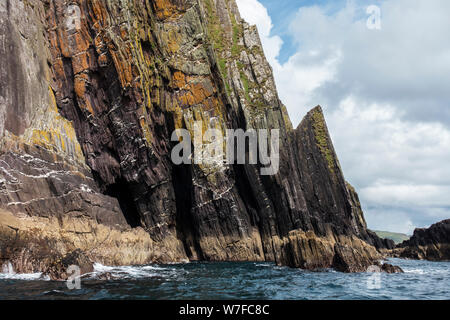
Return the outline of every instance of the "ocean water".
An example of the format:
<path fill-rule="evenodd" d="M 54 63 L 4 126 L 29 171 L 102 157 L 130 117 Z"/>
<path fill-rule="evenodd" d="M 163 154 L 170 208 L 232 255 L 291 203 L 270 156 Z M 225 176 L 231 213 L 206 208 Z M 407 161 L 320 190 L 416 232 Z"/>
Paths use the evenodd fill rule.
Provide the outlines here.
<path fill-rule="evenodd" d="M 0 299 L 181 299 L 292 299 L 296 300 L 345 299 L 357 300 L 378 299 L 398 299 L 402 300 L 417 299 L 450 299 L 450 262 L 435 262 L 393 259 L 389 259 L 390 263 L 401 266 L 404 270 L 405 274 L 382 274 L 366 273 L 346 274 L 328 270 L 313 272 L 276 266 L 270 263 L 199 263 L 118 267 L 108 267 L 96 264 L 94 273 L 81 280 L 81 289 L 68 290 L 66 282 L 51 281 L 42 278 L 40 274 L 22 275 L 13 274 L 13 270 L 7 268 L 0 275 Z M 113 280 L 100 280 L 106 272 L 113 277 Z"/>

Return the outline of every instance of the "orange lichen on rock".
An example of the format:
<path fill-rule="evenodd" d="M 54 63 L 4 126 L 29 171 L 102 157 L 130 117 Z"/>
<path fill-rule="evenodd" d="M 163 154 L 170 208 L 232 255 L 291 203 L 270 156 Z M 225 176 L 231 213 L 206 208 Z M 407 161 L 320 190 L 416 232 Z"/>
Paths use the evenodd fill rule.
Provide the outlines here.
<path fill-rule="evenodd" d="M 91 61 L 91 57 L 89 53 L 87 52 L 83 52 L 77 55 L 75 55 L 72 59 L 72 63 L 74 75 L 82 72 L 88 70 L 93 63 Z"/>
<path fill-rule="evenodd" d="M 153 1 L 153 5 L 154 7 L 156 12 L 157 18 L 163 20 L 171 17 L 177 14 L 178 12 L 177 7 L 169 0 L 155 0 Z"/>
<path fill-rule="evenodd" d="M 79 74 L 81 75 L 77 75 L 74 79 L 74 90 L 76 95 L 78 99 L 79 106 L 80 108 L 88 111 L 89 113 L 94 114 L 94 111 L 92 106 L 89 100 L 89 96 L 85 93 L 87 93 L 87 86 L 88 76 L 85 74 Z"/>
<path fill-rule="evenodd" d="M 89 34 L 88 33 L 80 31 L 72 35 L 73 38 L 76 45 L 76 51 L 81 52 L 86 52 L 89 48 L 92 41 Z"/>
<path fill-rule="evenodd" d="M 180 89 L 185 87 L 186 83 L 185 75 L 181 72 L 179 71 L 175 71 L 177 72 L 174 72 L 172 80 L 173 80 L 173 84 L 176 88 L 180 88 Z"/>
<path fill-rule="evenodd" d="M 177 100 L 176 104 L 180 106 L 184 109 L 195 105 L 204 104 L 207 110 L 210 104 L 207 100 L 215 94 L 214 88 L 209 77 L 202 77 L 185 75 L 182 71 L 175 71 L 172 76 L 172 82 L 171 84 L 172 88 L 179 89 L 180 91 L 176 93 Z"/>
<path fill-rule="evenodd" d="M 193 95 L 195 105 L 196 104 L 198 104 L 202 102 L 213 94 L 213 92 L 207 89 L 203 84 L 203 82 L 201 83 L 196 83 L 191 85 L 190 88 L 191 91 Z"/>
<path fill-rule="evenodd" d="M 123 88 L 129 87 L 132 80 L 132 75 L 131 66 L 129 63 L 125 63 L 123 59 L 120 59 L 119 54 L 116 52 L 112 51 L 111 54 L 115 66 L 119 77 L 120 82 Z"/>

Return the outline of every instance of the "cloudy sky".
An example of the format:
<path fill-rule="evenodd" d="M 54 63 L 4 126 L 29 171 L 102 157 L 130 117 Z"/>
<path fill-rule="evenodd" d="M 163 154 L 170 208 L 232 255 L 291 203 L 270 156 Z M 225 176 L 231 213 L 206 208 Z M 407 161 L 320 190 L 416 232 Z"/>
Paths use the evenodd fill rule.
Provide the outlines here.
<path fill-rule="evenodd" d="M 310 108 L 319 104 L 323 107 L 331 134 L 346 177 L 358 190 L 369 227 L 373 229 L 411 233 L 415 227 L 427 227 L 433 223 L 450 217 L 450 1 L 445 0 L 253 0 L 237 0 L 243 19 L 258 26 L 266 55 L 273 68 L 280 97 L 288 109 L 292 121 L 295 127 Z M 366 9 L 372 5 L 378 6 L 381 12 L 380 29 L 368 28 L 367 21 L 370 17 Z"/>

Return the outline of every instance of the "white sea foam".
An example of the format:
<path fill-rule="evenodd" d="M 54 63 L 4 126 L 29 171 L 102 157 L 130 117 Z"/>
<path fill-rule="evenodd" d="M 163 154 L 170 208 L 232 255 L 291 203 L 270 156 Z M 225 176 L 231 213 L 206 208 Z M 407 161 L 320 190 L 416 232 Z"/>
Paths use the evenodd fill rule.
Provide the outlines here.
<path fill-rule="evenodd" d="M 255 263 L 255 266 L 258 267 L 268 267 L 273 268 L 274 266 L 270 264 L 264 263 Z"/>
<path fill-rule="evenodd" d="M 184 270 L 175 270 L 154 265 L 138 266 L 120 266 L 118 267 L 106 266 L 99 263 L 95 263 L 93 272 L 83 275 L 83 278 L 94 279 L 99 278 L 103 275 L 108 274 L 114 279 L 137 279 L 157 277 L 168 278 L 175 276 Z M 51 279 L 41 273 L 20 274 L 15 272 L 11 263 L 7 262 L 0 269 L 0 280 L 43 280 L 48 281 Z"/>
<path fill-rule="evenodd" d="M 40 280 L 49 281 L 50 279 L 46 276 L 42 276 L 42 273 L 21 274 L 10 274 L 0 273 L 0 279 L 3 280 Z"/>
<path fill-rule="evenodd" d="M 43 276 L 42 273 L 32 273 L 26 274 L 16 273 L 13 268 L 12 264 L 10 262 L 6 262 L 2 267 L 0 275 L 0 280 L 50 280 L 47 276 Z"/>
<path fill-rule="evenodd" d="M 424 271 L 426 270 L 420 269 L 410 269 L 404 268 L 404 272 L 407 273 L 422 274 L 420 275 L 425 274 L 429 272 Z"/>
<path fill-rule="evenodd" d="M 114 278 L 139 278 L 160 277 L 164 277 L 168 276 L 167 272 L 172 273 L 173 270 L 157 266 L 149 266 L 151 265 L 143 266 L 120 266 L 118 267 L 106 266 L 99 263 L 94 263 L 94 272 L 90 275 L 94 278 L 106 273 L 110 274 Z"/>

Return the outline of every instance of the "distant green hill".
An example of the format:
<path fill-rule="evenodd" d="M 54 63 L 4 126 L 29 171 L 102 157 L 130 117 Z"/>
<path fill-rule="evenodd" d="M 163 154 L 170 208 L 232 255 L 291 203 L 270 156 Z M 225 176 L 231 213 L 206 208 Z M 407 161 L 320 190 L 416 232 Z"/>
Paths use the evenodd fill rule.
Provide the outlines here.
<path fill-rule="evenodd" d="M 383 231 L 373 231 L 381 238 L 385 238 L 393 240 L 396 244 L 403 242 L 405 240 L 407 240 L 411 237 L 405 234 Z"/>

